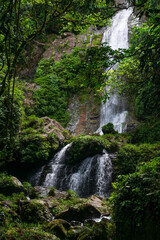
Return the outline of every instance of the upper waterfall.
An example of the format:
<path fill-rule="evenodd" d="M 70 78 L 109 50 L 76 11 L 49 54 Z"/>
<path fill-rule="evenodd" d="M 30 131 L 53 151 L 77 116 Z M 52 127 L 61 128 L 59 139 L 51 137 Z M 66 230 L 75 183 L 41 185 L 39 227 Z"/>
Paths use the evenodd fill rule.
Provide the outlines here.
<path fill-rule="evenodd" d="M 113 123 L 115 130 L 116 130 L 120 133 L 124 131 L 126 127 L 126 118 L 128 113 L 126 109 L 125 99 L 120 96 L 116 93 L 110 93 L 110 97 L 107 101 L 106 103 L 102 103 L 100 115 L 100 127 L 98 130 L 101 134 L 101 127 L 106 124 L 110 122 Z M 120 11 L 112 18 L 112 23 L 111 27 L 107 28 L 103 35 L 102 43 L 107 42 L 107 44 L 112 47 L 111 48 L 115 50 L 119 48 L 122 48 L 127 49 L 128 47 L 128 20 L 133 10 L 132 8 L 128 8 Z"/>

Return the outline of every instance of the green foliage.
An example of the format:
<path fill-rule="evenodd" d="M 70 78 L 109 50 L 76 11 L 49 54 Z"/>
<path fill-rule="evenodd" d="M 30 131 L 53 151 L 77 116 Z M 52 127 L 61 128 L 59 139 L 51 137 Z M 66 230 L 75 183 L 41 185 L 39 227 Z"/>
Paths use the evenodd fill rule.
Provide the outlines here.
<path fill-rule="evenodd" d="M 117 132 L 114 130 L 114 125 L 111 123 L 109 123 L 105 125 L 102 127 L 102 132 L 105 134 L 113 134 Z"/>
<path fill-rule="evenodd" d="M 136 129 L 133 135 L 133 137 L 132 141 L 135 143 L 150 143 L 159 142 L 160 138 L 160 121 L 154 121 L 154 119 L 149 119 L 149 120 L 140 124 Z"/>
<path fill-rule="evenodd" d="M 54 119 L 59 121 L 64 127 L 69 120 L 69 115 L 67 111 L 66 113 L 68 99 L 67 94 L 64 90 L 61 89 L 59 83 L 57 76 L 52 72 L 47 74 L 47 70 L 46 62 L 48 62 L 48 58 L 45 62 L 45 60 L 41 61 L 41 62 L 37 71 L 37 78 L 33 80 L 41 87 L 35 91 L 34 94 L 35 105 L 34 112 L 35 112 L 37 116 L 41 117 L 48 116 Z M 53 69 L 52 65 L 50 64 L 49 68 Z"/>
<path fill-rule="evenodd" d="M 0 166 L 4 165 L 7 158 L 7 161 L 13 161 L 14 159 L 14 152 L 15 144 L 19 130 L 20 130 L 22 119 L 24 114 L 23 101 L 23 94 L 19 84 L 15 87 L 15 91 L 16 95 L 12 104 L 12 98 L 10 93 L 9 96 L 6 92 L 0 99 Z M 12 114 L 12 119 L 11 117 Z"/>
<path fill-rule="evenodd" d="M 139 164 L 143 162 L 147 162 L 151 160 L 152 158 L 157 157 L 160 155 L 160 145 L 158 144 L 142 144 L 138 146 L 129 144 L 126 144 L 120 148 L 119 152 L 118 152 L 116 160 L 114 162 L 115 175 L 120 175 L 132 173 L 136 171 Z"/>
<path fill-rule="evenodd" d="M 39 132 L 31 128 L 29 128 L 24 131 L 23 132 L 20 137 L 18 149 L 19 157 L 19 162 L 23 164 L 27 167 L 27 166 L 31 168 L 31 166 L 37 165 L 41 165 L 43 163 L 47 161 L 51 153 L 53 154 L 57 149 L 59 146 L 59 142 L 57 138 L 54 134 L 51 134 L 47 137 L 42 136 Z"/>
<path fill-rule="evenodd" d="M 66 197 L 67 198 L 62 198 L 58 199 L 58 202 L 56 198 L 53 200 L 53 202 L 55 206 L 52 210 L 53 215 L 59 214 L 59 213 L 68 209 L 71 207 L 76 206 L 78 207 L 87 202 L 87 200 L 83 198 L 83 199 L 78 197 L 76 193 L 71 190 L 68 190 Z"/>
<path fill-rule="evenodd" d="M 3 229 L 3 227 L 0 231 L 1 237 L 2 235 L 2 240 L 28 240 L 26 239 L 34 240 L 38 240 L 36 239 L 43 240 L 49 240 L 47 239 L 54 240 L 60 240 L 55 235 L 45 232 L 41 226 L 36 224 L 37 225 L 22 223 L 18 223 L 16 227 L 14 226 L 10 226 L 9 229 Z"/>
<path fill-rule="evenodd" d="M 101 98 L 102 94 L 100 90 L 101 85 L 105 84 L 105 74 L 102 72 L 111 65 L 115 63 L 115 60 L 110 60 L 113 55 L 118 53 L 112 50 L 109 46 L 103 46 L 100 48 L 95 46 L 88 49 L 80 48 L 74 48 L 73 53 L 71 54 L 64 54 L 60 62 L 54 62 L 53 58 L 49 59 L 43 59 L 41 60 L 37 69 L 36 76 L 32 81 L 39 85 L 39 87 L 34 93 L 35 106 L 34 109 L 36 115 L 40 117 L 48 116 L 57 120 L 65 127 L 69 120 L 69 114 L 67 111 L 67 105 L 69 97 L 73 94 L 78 92 L 79 94 L 84 91 L 88 93 L 93 92 L 96 97 Z"/>
<path fill-rule="evenodd" d="M 159 235 L 159 227 L 160 223 L 159 218 L 160 210 L 159 206 L 160 196 L 160 157 L 155 158 L 149 162 L 145 163 L 139 167 L 137 172 L 124 176 L 120 176 L 114 184 L 114 192 L 112 193 L 111 200 L 113 207 L 113 219 L 116 225 L 116 240 L 123 240 L 127 239 L 136 240 L 144 239 L 148 240 L 153 239 L 158 239 Z"/>
<path fill-rule="evenodd" d="M 118 89 L 118 91 L 119 93 L 127 96 L 134 95 L 138 92 L 141 87 L 141 86 L 143 83 L 143 76 L 139 68 L 139 60 L 132 57 L 133 58 L 129 57 L 125 59 L 124 59 L 119 63 L 117 68 L 114 70 L 108 72 L 107 74 L 108 76 L 107 85 L 113 89 Z"/>
<path fill-rule="evenodd" d="M 55 190 L 57 189 L 53 186 L 50 190 L 48 194 L 48 196 L 55 196 Z"/>
<path fill-rule="evenodd" d="M 136 105 L 137 115 L 142 119 L 147 116 L 154 115 L 159 116 L 160 109 L 159 94 L 159 78 L 160 74 L 158 69 L 160 68 L 159 53 L 160 28 L 159 25 L 152 24 L 151 26 L 147 25 L 134 29 L 133 34 L 131 41 L 131 46 L 129 52 L 135 55 L 134 57 L 139 59 L 140 64 L 139 65 L 142 74 L 143 80 L 139 89 L 138 93 L 136 97 Z"/>
<path fill-rule="evenodd" d="M 69 189 L 67 192 L 66 199 L 71 199 L 79 196 L 77 196 L 77 195 L 73 190 Z"/>

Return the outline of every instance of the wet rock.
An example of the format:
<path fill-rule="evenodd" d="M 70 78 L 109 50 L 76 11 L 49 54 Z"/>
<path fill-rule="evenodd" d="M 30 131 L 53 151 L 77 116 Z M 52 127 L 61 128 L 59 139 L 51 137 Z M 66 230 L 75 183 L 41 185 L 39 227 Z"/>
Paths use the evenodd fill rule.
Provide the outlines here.
<path fill-rule="evenodd" d="M 83 224 L 79 221 L 74 221 L 74 220 L 69 223 L 73 226 L 81 226 Z"/>
<path fill-rule="evenodd" d="M 37 192 L 42 199 L 44 197 L 47 196 L 50 190 L 50 188 L 48 187 L 40 186 L 36 186 L 34 187 Z"/>
<path fill-rule="evenodd" d="M 83 222 L 88 224 L 90 225 L 93 225 L 95 222 L 95 220 L 93 219 L 87 219 Z"/>
<path fill-rule="evenodd" d="M 71 227 L 68 232 L 68 238 L 72 240 L 77 240 L 79 236 L 83 231 L 87 230 L 88 232 L 88 227 L 82 226 L 84 227 L 80 226 L 73 226 L 75 227 Z"/>
<path fill-rule="evenodd" d="M 19 186 L 23 186 L 19 179 L 15 178 L 17 177 L 12 176 L 11 179 L 15 185 Z"/>
<path fill-rule="evenodd" d="M 90 204 L 84 204 L 76 208 L 75 207 L 71 207 L 67 210 L 62 212 L 55 216 L 56 219 L 63 219 L 70 222 L 74 220 L 76 221 L 80 221 L 82 222 L 86 220 L 84 219 L 88 219 L 97 218 L 101 216 L 101 214 L 99 210 Z"/>
<path fill-rule="evenodd" d="M 93 195 L 90 197 L 89 198 L 88 204 L 89 203 L 93 206 L 99 209 L 102 209 L 103 202 L 101 198 L 100 200 L 100 197 Z"/>

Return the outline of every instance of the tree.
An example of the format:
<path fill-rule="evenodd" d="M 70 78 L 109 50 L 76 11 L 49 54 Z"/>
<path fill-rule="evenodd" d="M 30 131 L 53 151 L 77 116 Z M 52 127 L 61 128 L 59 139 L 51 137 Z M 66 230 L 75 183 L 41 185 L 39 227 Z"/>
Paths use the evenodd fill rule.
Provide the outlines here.
<path fill-rule="evenodd" d="M 12 119 L 14 107 L 14 98 L 16 78 L 18 69 L 18 65 L 23 57 L 23 51 L 26 45 L 38 36 L 45 28 L 46 24 L 53 23 L 61 22 L 62 28 L 63 29 L 65 24 L 67 23 L 72 25 L 72 30 L 75 25 L 83 26 L 88 23 L 94 23 L 95 24 L 103 18 L 104 20 L 104 12 L 106 12 L 106 8 L 105 1 L 101 0 L 93 1 L 95 0 L 86 0 L 82 1 L 78 0 L 10 0 L 1 0 L 0 3 L 0 71 L 1 69 L 0 78 L 0 95 L 1 97 L 5 95 L 9 99 L 10 99 L 6 118 L 8 122 Z M 9 136 L 11 140 L 14 134 L 11 130 Z M 113 11 L 110 10 L 108 14 L 109 15 L 113 14 Z"/>

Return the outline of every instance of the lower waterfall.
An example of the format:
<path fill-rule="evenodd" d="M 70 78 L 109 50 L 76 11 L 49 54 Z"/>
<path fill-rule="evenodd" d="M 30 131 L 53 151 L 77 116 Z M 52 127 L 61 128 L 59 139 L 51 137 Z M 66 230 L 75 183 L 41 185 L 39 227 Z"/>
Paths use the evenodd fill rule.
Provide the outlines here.
<path fill-rule="evenodd" d="M 59 151 L 53 158 L 47 166 L 41 168 L 38 173 L 33 176 L 31 182 L 35 185 L 41 185 L 47 187 L 51 187 L 55 186 L 57 190 L 64 191 L 70 189 L 74 191 L 81 197 L 87 197 L 93 194 L 96 194 L 104 198 L 108 197 L 111 191 L 112 171 L 112 163 L 108 153 L 104 150 L 102 154 L 98 154 L 92 157 L 88 157 L 81 162 L 75 165 L 67 164 L 66 153 L 72 144 L 68 144 Z"/>

